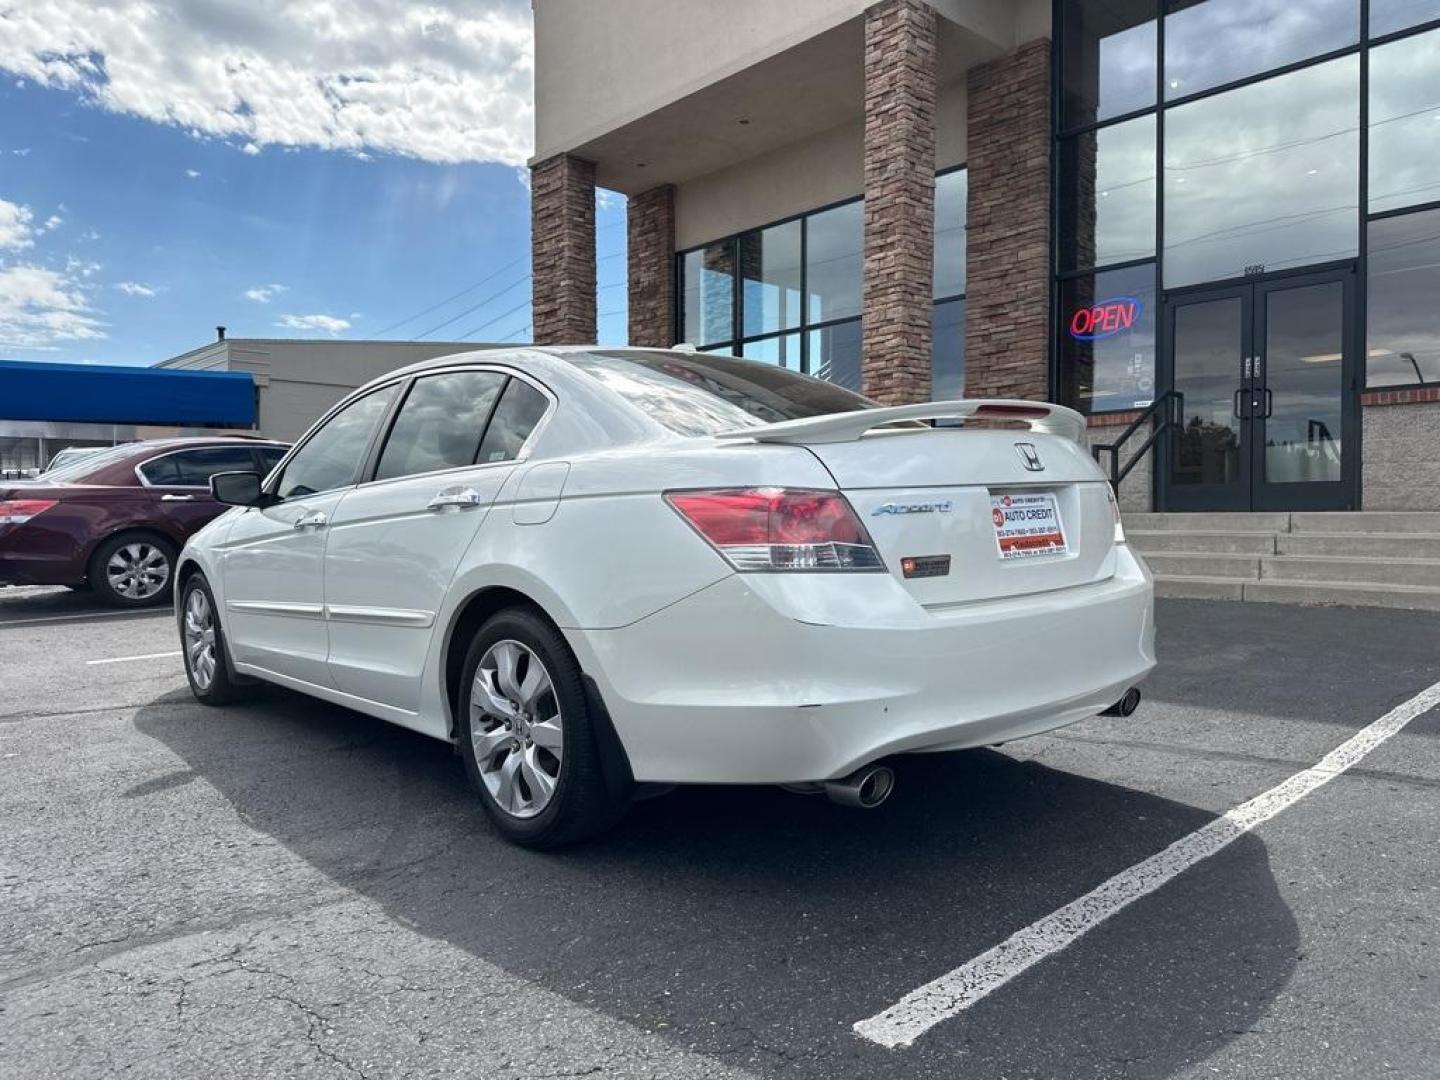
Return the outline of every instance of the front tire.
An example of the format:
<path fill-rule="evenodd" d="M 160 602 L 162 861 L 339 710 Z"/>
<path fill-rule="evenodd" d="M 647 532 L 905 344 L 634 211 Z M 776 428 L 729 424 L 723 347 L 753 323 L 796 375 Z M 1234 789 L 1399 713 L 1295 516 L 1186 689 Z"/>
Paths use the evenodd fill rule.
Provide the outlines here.
<path fill-rule="evenodd" d="M 164 538 L 148 533 L 124 533 L 110 538 L 100 544 L 91 558 L 87 580 L 99 600 L 112 607 L 134 609 L 155 606 L 166 602 L 171 595 L 174 571 L 178 552 L 174 544 Z"/>
<path fill-rule="evenodd" d="M 238 683 L 230 668 L 219 618 L 213 595 L 203 574 L 197 572 L 185 580 L 177 613 L 184 666 L 193 696 L 202 704 L 218 706 L 242 700 L 246 695 L 246 687 Z"/>
<path fill-rule="evenodd" d="M 624 794 L 613 794 L 605 782 L 591 711 L 582 682 L 582 673 L 561 634 L 532 611 L 514 607 L 493 615 L 476 634 L 466 656 L 460 692 L 459 750 L 469 778 L 494 826 L 509 840 L 530 848 L 553 848 L 578 841 L 611 827 L 630 803 Z"/>

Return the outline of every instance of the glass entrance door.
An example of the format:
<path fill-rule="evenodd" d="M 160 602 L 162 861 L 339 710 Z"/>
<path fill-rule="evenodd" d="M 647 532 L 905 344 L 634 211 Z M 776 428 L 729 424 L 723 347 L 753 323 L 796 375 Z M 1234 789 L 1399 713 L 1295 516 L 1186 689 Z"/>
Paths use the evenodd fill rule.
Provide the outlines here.
<path fill-rule="evenodd" d="M 1191 291 L 1167 300 L 1166 328 L 1169 384 L 1182 395 L 1180 429 L 1169 437 L 1160 489 L 1162 507 L 1173 510 L 1230 510 L 1345 509 L 1354 507 L 1353 470 L 1347 452 L 1354 454 L 1353 276 L 1347 271 L 1287 278 L 1219 289 Z"/>

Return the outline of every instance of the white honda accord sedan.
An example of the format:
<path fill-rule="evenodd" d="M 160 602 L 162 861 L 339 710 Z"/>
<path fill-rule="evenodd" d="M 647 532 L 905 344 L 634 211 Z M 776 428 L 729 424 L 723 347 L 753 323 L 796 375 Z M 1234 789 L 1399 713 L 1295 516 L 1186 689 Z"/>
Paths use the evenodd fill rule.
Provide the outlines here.
<path fill-rule="evenodd" d="M 885 408 L 835 385 L 755 361 L 681 351 L 576 347 L 474 352 L 415 364 L 363 386 L 322 417 L 270 474 L 217 474 L 214 495 L 235 507 L 195 535 L 177 563 L 177 615 L 190 687 L 202 703 L 227 703 L 255 679 L 278 684 L 453 742 L 489 815 L 506 837 L 531 846 L 561 845 L 610 826 L 635 796 L 678 783 L 783 784 L 864 806 L 882 802 L 893 784 L 890 755 L 983 746 L 1036 734 L 1106 711 L 1130 713 L 1154 661 L 1151 575 L 1126 543 L 1109 484 L 1079 444 L 1084 420 L 1061 406 L 1017 401 L 963 401 Z"/>

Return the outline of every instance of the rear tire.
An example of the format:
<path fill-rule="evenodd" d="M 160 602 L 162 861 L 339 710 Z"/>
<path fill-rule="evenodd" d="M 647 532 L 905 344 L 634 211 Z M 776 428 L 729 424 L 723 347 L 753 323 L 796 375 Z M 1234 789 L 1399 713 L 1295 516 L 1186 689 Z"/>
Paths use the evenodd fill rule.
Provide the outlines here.
<path fill-rule="evenodd" d="M 166 603 L 172 595 L 174 573 L 178 551 L 172 542 L 155 534 L 130 532 L 111 537 L 100 544 L 90 559 L 87 581 L 98 599 L 109 606 L 127 609 L 150 607 Z"/>
<path fill-rule="evenodd" d="M 177 617 L 184 667 L 193 696 L 202 704 L 220 706 L 240 701 L 248 696 L 249 687 L 238 682 L 230 667 L 221 625 L 213 595 L 203 574 L 198 572 L 186 578 L 177 607 Z"/>
<path fill-rule="evenodd" d="M 508 840 L 529 848 L 546 849 L 573 843 L 608 829 L 622 816 L 630 801 L 626 792 L 613 793 L 605 782 L 592 713 L 583 686 L 581 670 L 560 633 L 531 610 L 511 607 L 496 614 L 483 624 L 468 648 L 459 695 L 458 748 L 468 776 L 493 824 Z"/>

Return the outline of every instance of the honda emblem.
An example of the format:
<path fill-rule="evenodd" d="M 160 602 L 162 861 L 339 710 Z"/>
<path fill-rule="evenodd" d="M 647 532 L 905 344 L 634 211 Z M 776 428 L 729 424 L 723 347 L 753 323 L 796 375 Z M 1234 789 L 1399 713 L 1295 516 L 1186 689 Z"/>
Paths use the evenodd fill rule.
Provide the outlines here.
<path fill-rule="evenodd" d="M 1018 442 L 1014 444 L 1026 470 L 1033 472 L 1044 471 L 1044 466 L 1034 444 L 1026 442 Z"/>

